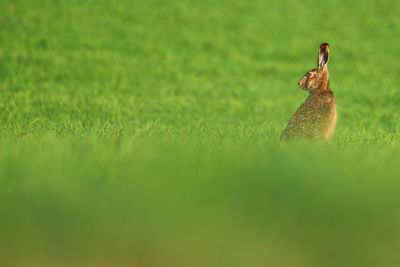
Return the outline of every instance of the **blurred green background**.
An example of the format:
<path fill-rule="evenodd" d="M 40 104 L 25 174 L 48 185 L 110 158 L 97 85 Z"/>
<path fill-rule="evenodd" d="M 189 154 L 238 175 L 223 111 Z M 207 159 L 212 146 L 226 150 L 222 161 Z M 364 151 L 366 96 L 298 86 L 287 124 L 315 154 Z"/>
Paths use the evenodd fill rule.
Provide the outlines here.
<path fill-rule="evenodd" d="M 321 1 L 169 0 L 83 0 L 1 0 L 0 5 L 0 266 L 7 266 L 250 266 L 304 267 L 337 266 L 399 266 L 400 232 L 400 166 L 400 63 L 400 2 L 394 0 L 372 1 L 350 0 Z M 318 47 L 321 42 L 328 42 L 332 50 L 329 65 L 331 87 L 337 98 L 338 124 L 334 140 L 329 144 L 295 143 L 283 144 L 278 139 L 290 117 L 308 95 L 297 87 L 298 78 L 316 66 Z"/>

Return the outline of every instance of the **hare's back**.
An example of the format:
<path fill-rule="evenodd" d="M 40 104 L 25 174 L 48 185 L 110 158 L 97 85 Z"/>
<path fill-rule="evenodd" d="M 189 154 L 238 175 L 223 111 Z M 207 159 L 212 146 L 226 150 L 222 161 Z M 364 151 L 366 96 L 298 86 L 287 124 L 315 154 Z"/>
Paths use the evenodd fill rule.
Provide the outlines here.
<path fill-rule="evenodd" d="M 282 135 L 282 139 L 304 138 L 313 139 L 318 138 L 329 139 L 332 137 L 336 124 L 336 107 L 335 100 L 332 90 L 318 94 L 311 94 L 303 104 L 299 108 L 291 118 L 285 130 Z"/>

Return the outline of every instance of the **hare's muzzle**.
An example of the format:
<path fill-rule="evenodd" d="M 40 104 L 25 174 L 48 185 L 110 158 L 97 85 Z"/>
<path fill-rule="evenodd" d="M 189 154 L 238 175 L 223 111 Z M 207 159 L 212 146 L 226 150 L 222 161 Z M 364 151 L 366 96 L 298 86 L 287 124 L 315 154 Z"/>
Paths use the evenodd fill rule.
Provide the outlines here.
<path fill-rule="evenodd" d="M 305 76 L 299 80 L 298 83 L 298 84 L 300 87 L 301 88 L 305 90 L 306 89 L 306 85 L 307 77 Z"/>

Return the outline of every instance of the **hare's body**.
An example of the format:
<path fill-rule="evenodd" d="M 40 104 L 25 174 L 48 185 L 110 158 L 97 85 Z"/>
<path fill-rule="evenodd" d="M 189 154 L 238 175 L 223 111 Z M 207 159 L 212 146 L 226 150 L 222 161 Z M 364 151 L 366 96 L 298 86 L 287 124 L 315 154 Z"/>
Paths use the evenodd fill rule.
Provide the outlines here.
<path fill-rule="evenodd" d="M 333 136 L 336 125 L 337 118 L 335 97 L 329 86 L 327 65 L 329 57 L 329 45 L 325 43 L 320 45 L 318 60 L 318 68 L 310 71 L 305 74 L 299 82 L 301 88 L 310 92 L 309 96 L 306 100 L 298 109 L 290 119 L 287 126 L 282 134 L 281 139 L 287 141 L 293 139 L 300 139 L 300 138 L 323 141 L 330 140 Z"/>
<path fill-rule="evenodd" d="M 335 98 L 333 92 L 329 89 L 327 90 L 323 90 L 311 93 L 304 103 L 303 103 L 293 115 L 289 121 L 287 126 L 282 134 L 282 139 L 286 140 L 303 138 L 307 139 L 330 140 L 333 136 L 336 125 L 337 118 Z"/>

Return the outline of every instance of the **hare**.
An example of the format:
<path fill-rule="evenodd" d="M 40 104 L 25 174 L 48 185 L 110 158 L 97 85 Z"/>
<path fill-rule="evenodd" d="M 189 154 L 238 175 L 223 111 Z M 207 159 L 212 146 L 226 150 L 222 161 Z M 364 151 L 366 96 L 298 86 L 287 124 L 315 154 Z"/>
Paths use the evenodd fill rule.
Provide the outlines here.
<path fill-rule="evenodd" d="M 329 55 L 329 45 L 326 43 L 322 43 L 319 48 L 318 63 L 318 68 L 309 71 L 299 80 L 298 85 L 304 90 L 309 91 L 309 96 L 301 106 L 297 110 L 290 119 L 286 127 L 281 136 L 281 140 L 288 141 L 294 139 L 306 139 L 324 141 L 328 141 L 332 139 L 335 130 L 337 119 L 336 104 L 334 94 L 329 87 L 329 76 L 327 66 Z"/>

